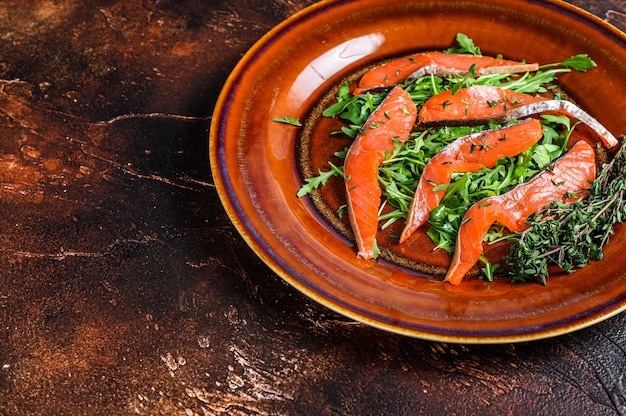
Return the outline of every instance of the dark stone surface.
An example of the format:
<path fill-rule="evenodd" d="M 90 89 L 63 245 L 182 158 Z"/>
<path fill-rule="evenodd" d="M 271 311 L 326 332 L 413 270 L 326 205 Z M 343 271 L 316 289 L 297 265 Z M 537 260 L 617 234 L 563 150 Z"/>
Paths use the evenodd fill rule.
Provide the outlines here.
<path fill-rule="evenodd" d="M 590 328 L 554 339 L 515 345 L 451 345 L 406 338 L 356 324 L 309 301 L 272 273 L 244 243 L 226 216 L 214 188 L 207 160 L 207 133 L 215 100 L 230 71 L 250 46 L 277 23 L 315 1 L 311 0 L 174 1 L 8 0 L 0 4 L 0 366 L 0 414 L 288 415 L 401 414 L 578 414 L 610 415 L 626 413 L 626 316 L 622 314 Z M 625 29 L 626 4 L 620 0 L 573 2 Z"/>

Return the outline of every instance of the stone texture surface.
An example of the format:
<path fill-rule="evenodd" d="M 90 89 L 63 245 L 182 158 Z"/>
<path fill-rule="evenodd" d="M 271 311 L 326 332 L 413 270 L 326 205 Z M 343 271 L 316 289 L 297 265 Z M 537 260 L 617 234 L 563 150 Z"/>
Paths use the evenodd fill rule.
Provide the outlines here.
<path fill-rule="evenodd" d="M 248 48 L 272 27 L 315 0 L 176 1 L 172 0 L 7 0 L 0 4 L 0 367 L 0 415 L 55 414 L 230 415 L 529 414 L 626 414 L 626 318 L 623 314 L 579 332 L 554 339 L 518 345 L 464 346 L 422 341 L 384 333 L 340 317 L 301 296 L 265 267 L 244 243 L 224 213 L 214 188 L 207 160 L 207 133 L 215 100 L 229 72 Z M 625 1 L 570 1 L 626 30 Z"/>

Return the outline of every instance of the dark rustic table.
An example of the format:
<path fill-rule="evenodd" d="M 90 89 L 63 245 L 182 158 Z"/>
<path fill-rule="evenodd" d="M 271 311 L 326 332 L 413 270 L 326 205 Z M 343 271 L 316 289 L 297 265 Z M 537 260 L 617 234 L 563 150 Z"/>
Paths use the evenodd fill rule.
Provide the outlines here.
<path fill-rule="evenodd" d="M 221 415 L 468 414 L 626 414 L 626 313 L 587 329 L 553 339 L 513 345 L 461 345 L 429 342 L 386 333 L 348 320 L 308 300 L 270 271 L 244 243 L 224 212 L 213 185 L 207 157 L 207 133 L 216 98 L 230 71 L 250 46 L 276 24 L 315 0 L 231 1 L 122 0 L 92 1 L 6 0 L 0 3 L 0 415 L 62 414 Z M 625 0 L 571 1 L 625 30 Z"/>

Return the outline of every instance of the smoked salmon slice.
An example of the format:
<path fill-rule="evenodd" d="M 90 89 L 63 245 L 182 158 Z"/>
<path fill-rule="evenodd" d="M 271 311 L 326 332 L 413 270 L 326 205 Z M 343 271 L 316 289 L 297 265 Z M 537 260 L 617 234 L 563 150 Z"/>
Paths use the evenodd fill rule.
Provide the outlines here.
<path fill-rule="evenodd" d="M 433 96 L 424 103 L 418 115 L 418 123 L 443 123 L 448 125 L 452 122 L 470 122 L 474 120 L 483 121 L 491 121 L 516 107 L 535 102 L 548 100 L 547 98 L 529 95 L 493 86 L 471 86 L 457 91 L 447 90 Z"/>
<path fill-rule="evenodd" d="M 416 120 L 417 110 L 408 93 L 399 87 L 395 87 L 369 117 L 347 152 L 344 164 L 344 172 L 348 211 L 350 222 L 358 248 L 358 255 L 366 260 L 375 257 L 376 237 L 378 226 L 378 214 L 382 193 L 378 181 L 378 168 L 383 163 L 386 154 L 392 152 L 397 143 L 402 143 L 408 139 Z"/>
<path fill-rule="evenodd" d="M 405 226 L 400 238 L 400 243 L 404 241 L 427 220 L 431 211 L 438 206 L 446 191 L 442 190 L 433 190 L 436 186 L 450 183 L 453 173 L 460 172 L 476 172 L 485 167 L 492 168 L 500 158 L 507 156 L 514 156 L 528 149 L 540 140 L 543 135 L 543 130 L 540 122 L 536 119 L 529 119 L 503 128 L 471 134 L 457 139 L 428 161 L 424 168 L 409 209 Z"/>
<path fill-rule="evenodd" d="M 493 86 L 472 86 L 455 91 L 447 90 L 433 96 L 421 107 L 418 116 L 418 127 L 422 128 L 434 125 L 460 125 L 492 123 L 503 123 L 533 115 L 546 113 L 559 114 L 574 118 L 590 127 L 609 150 L 614 147 L 620 142 L 600 122 L 570 101 L 564 100 L 555 100 L 544 97 L 529 95 Z"/>
<path fill-rule="evenodd" d="M 373 68 L 363 75 L 353 93 L 357 95 L 372 89 L 393 87 L 401 82 L 414 80 L 422 76 L 432 74 L 442 77 L 446 77 L 453 74 L 467 74 L 473 68 L 475 77 L 490 74 L 523 73 L 538 70 L 538 64 L 528 64 L 521 62 L 471 54 L 449 54 L 441 52 L 424 52 L 403 57 Z"/>
<path fill-rule="evenodd" d="M 467 272 L 476 264 L 483 252 L 483 237 L 493 223 L 498 222 L 514 232 L 518 232 L 526 229 L 526 220 L 531 213 L 539 212 L 552 202 L 562 199 L 569 193 L 591 188 L 591 183 L 596 177 L 595 150 L 586 141 L 578 141 L 571 149 L 557 160 L 550 169 L 545 170 L 533 177 L 530 181 L 520 185 L 501 195 L 483 199 L 472 206 L 465 215 L 458 234 L 455 250 L 450 267 L 444 280 L 456 285 L 460 283 Z"/>

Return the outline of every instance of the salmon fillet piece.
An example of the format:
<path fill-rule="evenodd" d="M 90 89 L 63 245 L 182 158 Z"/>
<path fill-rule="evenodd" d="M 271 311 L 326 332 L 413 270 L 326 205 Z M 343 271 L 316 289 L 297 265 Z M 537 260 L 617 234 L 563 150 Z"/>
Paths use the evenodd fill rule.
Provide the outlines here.
<path fill-rule="evenodd" d="M 422 76 L 432 74 L 442 77 L 446 77 L 453 74 L 467 74 L 473 67 L 475 76 L 493 74 L 520 73 L 538 70 L 538 63 L 528 64 L 521 62 L 485 56 L 466 54 L 449 54 L 435 51 L 414 54 L 391 61 L 383 65 L 375 67 L 363 75 L 352 94 L 357 95 L 373 89 L 393 87 L 401 82 L 414 80 Z"/>
<path fill-rule="evenodd" d="M 381 202 L 382 193 L 378 182 L 378 168 L 383 163 L 386 154 L 392 152 L 397 144 L 405 142 L 411 133 L 417 117 L 417 110 L 408 93 L 399 87 L 395 87 L 369 117 L 362 129 L 348 150 L 344 163 L 344 172 L 348 211 L 350 222 L 358 248 L 358 255 L 366 260 L 375 257 L 376 237 L 378 226 L 378 213 Z"/>

